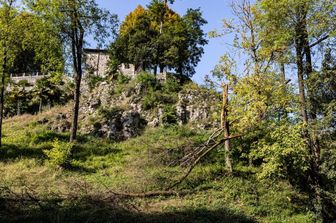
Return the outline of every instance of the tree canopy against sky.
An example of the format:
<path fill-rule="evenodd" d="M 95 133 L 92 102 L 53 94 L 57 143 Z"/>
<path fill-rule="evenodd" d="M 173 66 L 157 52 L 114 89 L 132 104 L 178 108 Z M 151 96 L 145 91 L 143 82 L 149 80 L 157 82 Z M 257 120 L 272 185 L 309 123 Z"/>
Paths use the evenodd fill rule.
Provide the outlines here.
<path fill-rule="evenodd" d="M 153 1 L 145 8 L 139 6 L 126 17 L 120 28 L 119 36 L 111 47 L 112 67 L 114 71 L 122 63 L 130 63 L 134 64 L 137 70 L 153 70 L 156 74 L 158 70 L 162 73 L 164 69 L 173 70 L 178 73 L 187 76 L 191 76 L 195 73 L 195 69 L 204 51 L 203 46 L 207 44 L 206 35 L 201 27 L 207 22 L 202 18 L 202 12 L 198 9 L 189 9 L 184 16 L 181 16 L 169 8 L 167 4 L 160 1 Z"/>
<path fill-rule="evenodd" d="M 230 85 L 231 89 L 230 96 L 231 102 L 228 111 L 231 130 L 241 132 L 252 139 L 252 150 L 249 157 L 262 159 L 262 170 L 259 176 L 264 177 L 287 177 L 291 182 L 309 193 L 312 207 L 317 217 L 328 222 L 336 216 L 333 214 L 334 204 L 330 203 L 329 190 L 334 178 L 330 176 L 334 168 L 324 168 L 331 163 L 330 159 L 336 150 L 332 142 L 335 137 L 334 118 L 336 113 L 335 106 L 335 78 L 330 74 L 335 72 L 333 67 L 335 44 L 335 2 L 327 0 L 312 1 L 308 0 L 262 0 L 253 5 L 249 0 L 233 3 L 233 10 L 236 15 L 236 22 L 224 20 L 222 33 L 213 32 L 213 36 L 226 36 L 233 33 L 235 38 L 232 44 L 232 52 L 224 55 L 213 73 L 214 77 Z M 244 69 L 237 69 L 235 61 L 240 61 Z M 293 80 L 287 80 L 293 76 L 298 76 Z M 270 127 L 272 128 L 265 132 Z"/>

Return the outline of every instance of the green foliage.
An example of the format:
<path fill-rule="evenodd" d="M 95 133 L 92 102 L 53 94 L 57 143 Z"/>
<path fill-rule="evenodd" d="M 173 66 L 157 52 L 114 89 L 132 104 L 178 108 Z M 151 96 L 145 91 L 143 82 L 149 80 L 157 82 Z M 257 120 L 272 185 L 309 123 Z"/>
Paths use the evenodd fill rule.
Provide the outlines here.
<path fill-rule="evenodd" d="M 35 145 L 44 143 L 45 142 L 63 141 L 66 141 L 68 137 L 68 135 L 66 134 L 59 134 L 52 131 L 46 131 L 42 130 L 44 131 L 39 131 L 35 133 L 31 133 L 31 139 L 30 137 L 31 144 Z"/>
<path fill-rule="evenodd" d="M 70 162 L 70 158 L 73 147 L 73 144 L 71 143 L 59 141 L 57 138 L 52 144 L 52 149 L 50 150 L 45 150 L 44 152 L 45 154 L 48 158 L 51 164 L 55 165 L 56 166 L 64 167 L 68 165 Z"/>
<path fill-rule="evenodd" d="M 167 93 L 174 93 L 179 92 L 182 88 L 181 83 L 174 77 L 173 77 L 166 75 L 168 76 L 166 81 L 163 83 L 162 90 Z"/>
<path fill-rule="evenodd" d="M 177 96 L 175 95 L 162 92 L 159 90 L 155 91 L 153 90 L 149 90 L 143 97 L 143 101 L 142 103 L 144 107 L 146 110 L 154 108 L 159 106 L 160 105 L 167 105 L 176 103 L 177 99 Z"/>
<path fill-rule="evenodd" d="M 299 124 L 295 125 L 286 122 L 284 123 L 279 123 L 279 126 L 273 125 L 270 126 L 270 130 L 263 139 L 259 140 L 255 145 L 255 149 L 250 155 L 255 159 L 262 159 L 261 171 L 257 174 L 259 178 L 279 178 L 286 179 L 298 177 L 303 177 L 309 168 L 308 153 L 305 142 L 302 138 L 303 127 Z"/>
<path fill-rule="evenodd" d="M 155 75 L 146 72 L 142 72 L 144 73 L 139 74 L 136 79 L 137 83 L 141 84 L 146 90 L 144 94 L 142 99 L 142 103 L 144 107 L 146 110 L 154 108 L 160 105 L 171 104 L 175 103 L 177 99 L 176 98 L 175 92 L 168 91 L 168 89 L 173 90 L 177 90 L 177 87 L 175 82 L 171 82 L 163 85 L 163 86 L 158 82 L 155 76 Z"/>
<path fill-rule="evenodd" d="M 90 73 L 86 76 L 86 80 L 85 80 L 90 90 L 91 91 L 96 88 L 99 84 L 100 83 L 104 80 L 104 78 L 98 75 L 90 74 Z"/>
<path fill-rule="evenodd" d="M 155 75 L 145 72 L 143 72 L 136 76 L 136 81 L 141 84 L 144 85 L 147 90 L 154 90 L 156 89 L 158 85 Z"/>
<path fill-rule="evenodd" d="M 56 74 L 52 74 L 52 75 L 44 77 L 36 81 L 35 85 L 33 86 L 24 81 L 21 81 L 17 83 L 11 83 L 10 87 L 5 97 L 5 114 L 9 116 L 17 115 L 21 115 L 25 113 L 33 114 L 41 111 L 43 107 L 47 105 L 51 107 L 62 104 L 66 104 L 72 97 L 72 93 L 69 88 L 68 84 L 63 81 L 63 77 Z"/>
<path fill-rule="evenodd" d="M 114 107 L 110 108 L 100 107 L 97 112 L 99 113 L 97 114 L 105 118 L 107 118 L 113 116 L 114 116 L 118 113 L 119 113 L 124 110 L 123 109 L 119 107 Z"/>
<path fill-rule="evenodd" d="M 161 118 L 161 122 L 165 125 L 172 125 L 177 124 L 178 120 L 176 113 L 176 108 L 172 106 L 168 105 L 166 105 L 163 110 L 165 110 L 164 111 Z"/>
<path fill-rule="evenodd" d="M 113 44 L 111 44 L 110 51 L 111 62 L 110 64 L 112 71 L 117 71 L 118 67 L 121 63 L 131 63 L 135 65 L 136 70 L 147 70 L 151 69 L 163 71 L 165 68 L 174 70 L 181 75 L 192 76 L 195 72 L 195 68 L 200 60 L 200 58 L 204 52 L 203 47 L 208 42 L 205 38 L 205 34 L 201 27 L 207 23 L 202 17 L 202 12 L 198 9 L 194 10 L 190 9 L 187 11 L 186 15 L 182 17 L 169 8 L 166 4 L 161 1 L 152 1 L 146 9 L 139 5 L 134 11 L 127 15 L 125 20 L 121 25 L 119 35 Z"/>
<path fill-rule="evenodd" d="M 136 222 L 140 219 L 146 222 L 169 222 L 173 219 L 179 222 L 192 222 L 197 221 L 206 222 L 268 222 L 273 223 L 284 222 L 311 223 L 315 222 L 312 213 L 308 211 L 309 199 L 307 195 L 297 190 L 285 181 L 280 181 L 275 179 L 273 183 L 269 180 L 259 181 L 253 173 L 259 169 L 246 166 L 236 167 L 234 176 L 226 176 L 222 163 L 212 160 L 208 162 L 202 162 L 181 185 L 180 189 L 194 190 L 190 194 L 175 196 L 119 200 L 118 204 L 123 206 L 122 211 L 99 198 L 110 196 L 110 191 L 129 193 L 160 190 L 183 175 L 183 169 L 167 166 L 171 162 L 176 160 L 188 151 L 206 140 L 211 132 L 201 131 L 186 126 L 170 126 L 150 129 L 146 129 L 143 135 L 123 142 L 112 142 L 89 136 L 83 136 L 86 140 L 79 140 L 73 150 L 71 157 L 71 167 L 62 171 L 58 168 L 53 168 L 45 162 L 41 162 L 45 157 L 39 148 L 47 142 L 51 142 L 56 151 L 54 157 L 61 157 L 68 145 L 62 145 L 63 138 L 54 134 L 43 131 L 46 127 L 36 123 L 32 126 L 31 121 L 37 121 L 45 116 L 44 112 L 41 116 L 17 117 L 5 122 L 6 145 L 0 152 L 0 159 L 5 162 L 0 162 L 0 196 L 5 202 L 9 195 L 3 188 L 9 188 L 15 191 L 24 191 L 28 188 L 35 188 L 28 192 L 30 196 L 43 200 L 43 204 L 29 205 L 22 204 L 18 207 L 12 202 L 10 212 L 5 208 L 0 209 L 0 221 L 11 222 L 20 215 L 20 221 L 31 221 L 38 222 L 48 220 L 52 221 L 57 214 L 61 222 L 80 222 L 92 217 L 108 222 Z M 140 207 L 143 211 L 134 213 L 126 207 L 131 204 Z M 99 199 L 99 206 L 94 204 L 88 206 L 87 200 L 92 198 Z M 64 195 L 60 206 L 55 204 L 55 200 L 59 200 L 59 193 Z M 33 135 L 40 135 L 39 140 L 34 140 Z M 51 141 L 60 137 L 57 143 Z M 60 110 L 54 110 L 55 114 Z"/>
<path fill-rule="evenodd" d="M 117 79 L 117 84 L 121 85 L 126 84 L 130 81 L 130 80 L 131 79 L 126 76 L 122 74 L 118 74 Z"/>

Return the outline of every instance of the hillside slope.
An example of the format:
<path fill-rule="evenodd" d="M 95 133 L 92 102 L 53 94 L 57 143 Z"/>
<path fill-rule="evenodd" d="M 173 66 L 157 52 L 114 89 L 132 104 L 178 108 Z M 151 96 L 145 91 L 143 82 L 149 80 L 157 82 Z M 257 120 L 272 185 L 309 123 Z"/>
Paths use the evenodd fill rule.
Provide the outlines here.
<path fill-rule="evenodd" d="M 183 173 L 183 169 L 178 167 L 170 167 L 169 164 L 191 148 L 203 142 L 209 136 L 209 131 L 192 129 L 187 125 L 182 126 L 146 127 L 140 136 L 119 142 L 82 134 L 66 168 L 55 167 L 45 154 L 49 150 L 67 140 L 69 134 L 52 132 L 45 120 L 50 120 L 62 113 L 67 113 L 69 107 L 57 107 L 38 116 L 27 115 L 6 119 L 4 126 L 5 130 L 4 146 L 0 151 L 0 222 L 139 222 L 175 222 L 197 222 L 201 223 L 224 222 L 313 222 L 313 216 L 307 209 L 307 196 L 292 188 L 286 181 L 274 182 L 261 182 L 255 178 L 253 167 L 235 164 L 235 176 L 226 176 L 223 166 L 224 159 L 222 151 L 215 151 L 206 158 L 179 187 L 175 188 L 176 194 L 169 196 L 139 197 L 125 197 L 119 193 L 140 193 L 152 191 L 161 191 L 167 186 L 179 179 Z"/>

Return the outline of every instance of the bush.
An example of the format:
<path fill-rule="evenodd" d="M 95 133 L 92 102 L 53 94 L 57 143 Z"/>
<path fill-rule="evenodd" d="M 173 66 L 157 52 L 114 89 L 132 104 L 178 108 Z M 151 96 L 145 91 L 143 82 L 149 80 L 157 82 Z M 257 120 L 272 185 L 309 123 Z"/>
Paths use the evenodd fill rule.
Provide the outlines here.
<path fill-rule="evenodd" d="M 172 125 L 177 124 L 178 120 L 176 113 L 176 109 L 172 106 L 169 105 L 165 106 L 163 116 L 162 114 L 161 122 L 165 125 Z"/>
<path fill-rule="evenodd" d="M 70 157 L 73 146 L 73 144 L 72 143 L 64 142 L 60 142 L 57 138 L 52 144 L 52 149 L 50 150 L 45 150 L 43 151 L 50 161 L 50 163 L 56 166 L 64 167 L 68 165 L 70 161 Z"/>
<path fill-rule="evenodd" d="M 143 72 L 138 75 L 136 79 L 137 83 L 143 84 L 146 88 L 147 90 L 150 89 L 156 89 L 158 86 L 156 78 L 154 75 L 149 73 Z"/>
<path fill-rule="evenodd" d="M 131 80 L 126 76 L 121 73 L 119 73 L 117 77 L 117 84 L 121 85 L 126 84 Z"/>
<path fill-rule="evenodd" d="M 163 90 L 167 93 L 179 92 L 182 88 L 180 83 L 174 78 L 170 77 L 168 77 L 166 81 L 163 85 Z"/>
<path fill-rule="evenodd" d="M 154 108 L 161 104 L 173 104 L 177 102 L 177 95 L 170 94 L 159 92 L 161 91 L 156 91 L 150 90 L 143 98 L 143 103 L 144 109 L 148 110 L 149 109 Z"/>
<path fill-rule="evenodd" d="M 256 149 L 252 151 L 250 155 L 252 159 L 260 159 L 263 161 L 261 165 L 261 171 L 256 175 L 261 179 L 271 178 L 272 179 L 287 179 L 291 180 L 291 183 L 305 185 L 305 181 L 301 182 L 304 179 L 309 168 L 309 164 L 307 158 L 310 157 L 306 148 L 305 142 L 302 138 L 302 127 L 300 124 L 294 125 L 287 123 L 282 123 L 277 126 L 272 126 L 273 130 L 269 131 L 264 138 L 258 141 L 255 145 Z M 291 179 L 292 176 L 295 179 Z"/>
<path fill-rule="evenodd" d="M 90 75 L 87 75 L 86 79 L 86 83 L 87 83 L 90 90 L 91 91 L 96 87 L 97 87 L 99 83 L 101 83 L 104 79 L 103 77 L 96 75 L 92 74 L 88 74 Z"/>

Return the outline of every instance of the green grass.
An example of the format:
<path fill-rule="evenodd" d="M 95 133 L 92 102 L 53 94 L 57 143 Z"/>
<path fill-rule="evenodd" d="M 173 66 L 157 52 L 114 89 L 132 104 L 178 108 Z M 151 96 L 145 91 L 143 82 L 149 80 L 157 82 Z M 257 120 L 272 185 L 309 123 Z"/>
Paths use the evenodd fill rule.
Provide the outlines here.
<path fill-rule="evenodd" d="M 182 177 L 183 169 L 167 165 L 194 146 L 199 144 L 206 139 L 209 133 L 190 129 L 188 126 L 180 127 L 169 126 L 164 128 L 148 129 L 141 136 L 122 142 L 114 142 L 90 136 L 81 136 L 73 151 L 70 166 L 66 169 L 53 166 L 42 151 L 51 149 L 53 140 L 67 141 L 69 134 L 60 134 L 50 131 L 38 122 L 42 117 L 51 117 L 58 108 L 39 116 L 22 116 L 6 120 L 4 124 L 4 146 L 0 150 L 0 222 L 141 222 L 170 222 L 192 223 L 223 222 L 314 222 L 313 215 L 309 212 L 306 204 L 308 198 L 291 187 L 288 182 L 261 182 L 256 179 L 253 168 L 237 165 L 234 176 L 227 176 L 223 167 L 220 152 L 215 152 L 194 169 L 191 175 L 178 187 L 176 191 L 190 191 L 186 194 L 167 197 L 137 198 L 133 199 L 119 199 L 111 197 L 111 191 L 131 193 L 161 190 Z M 19 199 L 28 196 L 38 199 L 38 202 L 24 202 Z"/>

